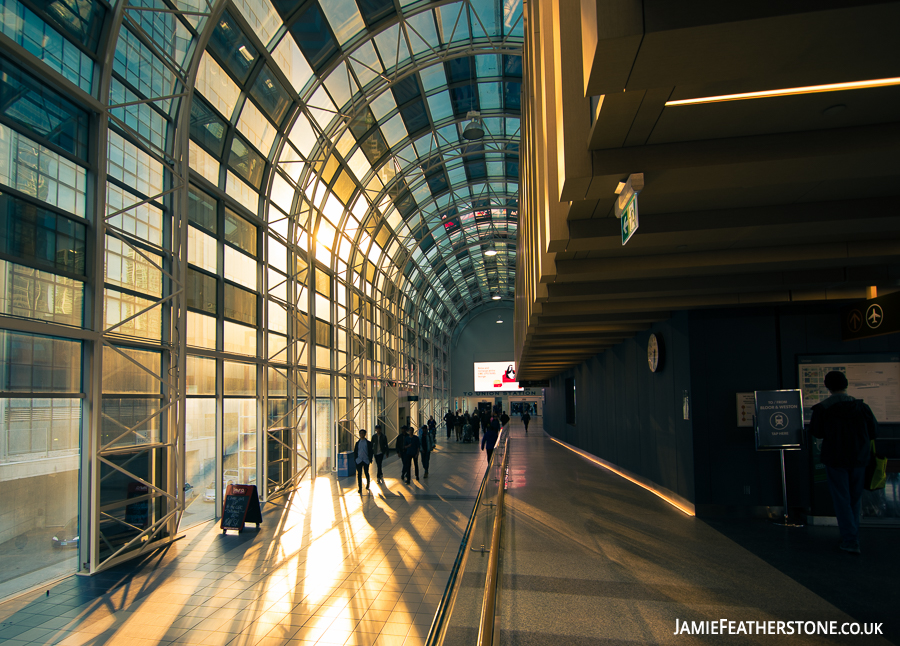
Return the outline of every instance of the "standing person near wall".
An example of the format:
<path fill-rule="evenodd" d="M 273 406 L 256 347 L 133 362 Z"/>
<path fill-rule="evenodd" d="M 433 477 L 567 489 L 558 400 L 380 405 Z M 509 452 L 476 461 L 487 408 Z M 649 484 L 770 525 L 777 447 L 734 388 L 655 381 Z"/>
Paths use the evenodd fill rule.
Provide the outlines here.
<path fill-rule="evenodd" d="M 812 435 L 822 440 L 820 460 L 825 465 L 830 493 L 832 497 L 841 538 L 840 550 L 860 554 L 859 529 L 865 468 L 871 452 L 871 441 L 876 439 L 878 426 L 871 409 L 861 400 L 846 394 L 848 383 L 846 376 L 840 371 L 832 371 L 825 375 L 824 384 L 831 394 L 828 398 L 813 406 L 809 428 Z"/>
<path fill-rule="evenodd" d="M 496 416 L 492 416 L 488 429 L 485 432 L 482 437 L 481 445 L 481 449 L 486 451 L 487 461 L 490 464 L 491 457 L 501 429 L 499 421 Z"/>
<path fill-rule="evenodd" d="M 521 417 L 521 420 L 523 423 L 526 435 L 528 432 L 528 428 L 531 418 L 530 414 L 526 410 Z"/>
<path fill-rule="evenodd" d="M 367 431 L 364 429 L 360 429 L 359 434 L 359 439 L 356 443 L 353 451 L 355 460 L 358 484 L 358 493 L 362 496 L 362 473 L 365 472 L 366 480 L 366 490 L 370 490 L 370 483 L 369 466 L 373 452 L 373 443 L 366 438 Z"/>
<path fill-rule="evenodd" d="M 429 476 L 430 454 L 435 445 L 429 429 L 424 424 L 420 430 L 419 437 L 422 461 L 422 465 L 424 472 L 424 478 L 428 478 Z"/>
<path fill-rule="evenodd" d="M 453 427 L 455 424 L 455 416 L 449 409 L 443 418 L 446 426 L 447 440 L 451 439 L 451 434 Z"/>
<path fill-rule="evenodd" d="M 382 465 L 383 461 L 389 452 L 389 444 L 386 437 L 382 431 L 381 425 L 376 425 L 374 434 L 372 438 L 374 457 L 377 466 L 376 483 L 384 483 Z"/>

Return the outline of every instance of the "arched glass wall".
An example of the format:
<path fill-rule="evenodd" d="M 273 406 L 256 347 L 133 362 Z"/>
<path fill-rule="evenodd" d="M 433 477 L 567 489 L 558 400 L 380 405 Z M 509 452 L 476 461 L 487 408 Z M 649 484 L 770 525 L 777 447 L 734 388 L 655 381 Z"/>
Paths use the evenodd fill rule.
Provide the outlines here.
<path fill-rule="evenodd" d="M 448 346 L 456 322 L 493 299 L 512 300 L 517 232 L 522 9 L 519 1 L 404 2 L 380 0 L 276 1 L 84 0 L 74 3 L 3 0 L 0 123 L 0 349 L 2 360 L 0 478 L 12 495 L 1 510 L 0 543 L 19 549 L 18 566 L 0 552 L 7 589 L 77 569 L 93 572 L 162 544 L 184 526 L 216 517 L 226 484 L 255 483 L 268 499 L 319 473 L 331 473 L 358 429 L 381 422 L 392 438 L 401 424 L 440 416 L 450 400 Z M 462 137 L 473 111 L 486 133 L 475 142 Z"/>

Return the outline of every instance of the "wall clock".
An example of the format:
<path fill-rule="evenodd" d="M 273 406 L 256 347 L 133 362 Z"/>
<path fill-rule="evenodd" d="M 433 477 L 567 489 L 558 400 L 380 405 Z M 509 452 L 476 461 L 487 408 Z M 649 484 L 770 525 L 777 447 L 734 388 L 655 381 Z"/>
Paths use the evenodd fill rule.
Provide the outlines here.
<path fill-rule="evenodd" d="M 662 339 L 655 334 L 651 334 L 648 342 L 647 357 L 649 368 L 651 372 L 656 372 L 662 368 L 664 351 Z"/>

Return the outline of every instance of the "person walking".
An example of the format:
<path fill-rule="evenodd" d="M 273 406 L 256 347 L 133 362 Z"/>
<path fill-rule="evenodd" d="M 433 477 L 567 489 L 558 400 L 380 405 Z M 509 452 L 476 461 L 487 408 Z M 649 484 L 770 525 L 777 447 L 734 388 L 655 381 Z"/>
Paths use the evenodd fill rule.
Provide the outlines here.
<path fill-rule="evenodd" d="M 530 415 L 527 411 L 522 415 L 521 420 L 523 423 L 526 435 L 528 432 L 528 428 L 531 417 Z"/>
<path fill-rule="evenodd" d="M 847 394 L 848 380 L 842 372 L 832 371 L 825 375 L 824 384 L 830 393 L 829 397 L 813 407 L 809 428 L 812 435 L 822 440 L 820 459 L 825 466 L 829 488 L 832 498 L 841 538 L 840 549 L 853 553 L 860 553 L 859 528 L 865 468 L 871 452 L 871 441 L 877 438 L 878 424 L 869 406 L 862 401 Z"/>
<path fill-rule="evenodd" d="M 486 451 L 487 461 L 490 465 L 492 454 L 500 432 L 500 423 L 496 416 L 492 416 L 488 429 L 483 433 L 481 444 L 481 449 Z"/>
<path fill-rule="evenodd" d="M 408 427 L 406 425 L 402 425 L 398 436 L 395 442 L 395 452 L 401 459 L 401 474 L 400 478 L 402 481 L 407 470 L 404 461 L 406 436 Z"/>
<path fill-rule="evenodd" d="M 458 410 L 455 419 L 455 428 L 456 438 L 457 442 L 461 442 L 462 438 L 464 419 Z"/>
<path fill-rule="evenodd" d="M 411 470 L 411 465 L 415 465 L 416 480 L 419 481 L 418 455 L 420 447 L 419 440 L 411 427 L 406 427 L 406 435 L 404 441 L 404 464 L 405 480 L 406 484 L 410 484 Z"/>
<path fill-rule="evenodd" d="M 429 432 L 432 440 L 432 444 L 436 444 L 436 422 L 433 416 L 429 416 L 428 422 L 427 423 Z"/>
<path fill-rule="evenodd" d="M 505 428 L 509 422 L 510 418 L 504 410 L 500 416 L 500 422 L 502 427 Z"/>
<path fill-rule="evenodd" d="M 382 431 L 381 425 L 376 425 L 374 434 L 372 438 L 374 457 L 377 466 L 376 483 L 384 483 L 382 466 L 384 458 L 389 454 L 389 444 L 386 437 Z"/>
<path fill-rule="evenodd" d="M 370 483 L 369 466 L 373 452 L 373 443 L 366 438 L 367 432 L 364 428 L 359 430 L 359 439 L 356 443 L 353 450 L 356 466 L 358 486 L 358 493 L 362 496 L 362 473 L 365 472 L 366 480 L 366 490 L 370 490 Z"/>
<path fill-rule="evenodd" d="M 423 425 L 420 430 L 419 438 L 422 461 L 422 465 L 424 473 L 424 478 L 428 478 L 429 476 L 430 454 L 435 445 L 432 437 L 430 431 L 427 426 Z"/>

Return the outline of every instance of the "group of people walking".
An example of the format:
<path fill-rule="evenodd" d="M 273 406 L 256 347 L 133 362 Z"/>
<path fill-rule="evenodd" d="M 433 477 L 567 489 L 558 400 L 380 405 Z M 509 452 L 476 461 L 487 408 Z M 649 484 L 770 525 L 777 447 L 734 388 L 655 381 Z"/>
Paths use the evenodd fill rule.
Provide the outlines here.
<path fill-rule="evenodd" d="M 432 417 L 428 424 L 424 425 L 417 431 L 411 426 L 403 425 L 393 447 L 402 462 L 401 479 L 409 485 L 411 481 L 411 472 L 414 468 L 416 481 L 419 481 L 419 457 L 421 457 L 425 478 L 429 477 L 430 455 L 436 444 L 435 440 L 436 424 Z M 377 468 L 376 483 L 384 483 L 383 460 L 389 454 L 390 446 L 381 426 L 376 424 L 374 436 L 371 441 L 367 439 L 367 432 L 364 428 L 359 431 L 359 438 L 354 446 L 353 453 L 356 469 L 359 495 L 363 493 L 362 478 L 364 473 L 366 481 L 366 490 L 370 490 L 370 479 L 369 466 L 374 458 Z"/>
<path fill-rule="evenodd" d="M 451 439 L 451 431 L 455 429 L 457 441 L 478 441 L 480 428 L 481 446 L 489 463 L 501 430 L 511 421 L 506 412 L 495 408 L 494 412 L 483 410 L 472 414 L 448 411 L 444 418 L 447 429 L 447 439 Z M 420 480 L 419 463 L 420 456 L 425 479 L 429 477 L 430 456 L 436 445 L 436 422 L 433 416 L 417 430 L 411 426 L 403 425 L 392 449 L 400 456 L 402 465 L 401 480 L 410 485 L 413 470 L 416 480 Z M 373 459 L 377 466 L 376 483 L 384 483 L 383 462 L 391 448 L 381 426 L 376 424 L 374 436 L 369 441 L 366 429 L 361 429 L 353 451 L 356 469 L 359 495 L 363 492 L 362 479 L 365 474 L 366 490 L 370 490 L 370 478 L 369 467 Z M 528 420 L 523 417 L 527 433 Z"/>

